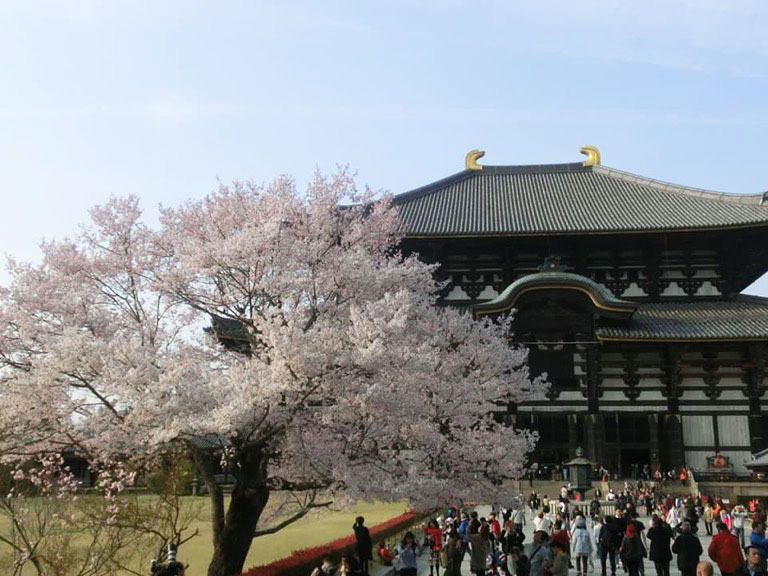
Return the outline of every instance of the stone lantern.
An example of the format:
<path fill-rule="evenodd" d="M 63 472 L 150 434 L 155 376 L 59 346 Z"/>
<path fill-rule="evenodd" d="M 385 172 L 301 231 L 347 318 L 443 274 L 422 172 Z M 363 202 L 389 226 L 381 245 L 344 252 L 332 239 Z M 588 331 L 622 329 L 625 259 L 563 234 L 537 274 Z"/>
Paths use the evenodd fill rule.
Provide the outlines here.
<path fill-rule="evenodd" d="M 584 457 L 583 448 L 579 447 L 576 450 L 576 457 L 564 465 L 568 467 L 572 490 L 579 492 L 581 501 L 585 501 L 585 494 L 587 490 L 591 489 L 592 485 L 592 471 L 595 464 Z"/>

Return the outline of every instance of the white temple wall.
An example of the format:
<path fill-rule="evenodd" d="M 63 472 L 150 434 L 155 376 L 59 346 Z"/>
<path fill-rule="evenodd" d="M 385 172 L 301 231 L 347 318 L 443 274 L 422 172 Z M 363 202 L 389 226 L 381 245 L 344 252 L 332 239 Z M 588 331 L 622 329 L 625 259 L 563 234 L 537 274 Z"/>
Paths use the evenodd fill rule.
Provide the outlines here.
<path fill-rule="evenodd" d="M 717 418 L 719 444 L 725 446 L 750 446 L 750 438 L 748 417 L 743 415 L 718 415 Z"/>
<path fill-rule="evenodd" d="M 682 418 L 683 440 L 686 447 L 696 447 L 713 446 L 715 443 L 714 430 L 711 416 L 698 416 L 684 415 Z"/>
<path fill-rule="evenodd" d="M 708 464 L 707 457 L 712 455 L 711 453 L 702 451 L 697 451 L 685 450 L 685 461 L 686 467 L 695 471 L 698 470 L 705 470 Z"/>

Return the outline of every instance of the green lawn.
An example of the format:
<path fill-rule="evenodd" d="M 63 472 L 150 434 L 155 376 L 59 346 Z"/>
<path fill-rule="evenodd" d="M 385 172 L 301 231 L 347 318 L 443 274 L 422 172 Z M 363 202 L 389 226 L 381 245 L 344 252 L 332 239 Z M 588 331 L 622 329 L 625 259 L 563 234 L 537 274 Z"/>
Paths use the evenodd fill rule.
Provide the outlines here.
<path fill-rule="evenodd" d="M 361 515 L 365 517 L 367 526 L 372 526 L 402 514 L 406 509 L 405 503 L 359 503 L 348 510 L 323 510 L 302 519 L 275 534 L 261 537 L 254 540 L 245 568 L 264 564 L 288 556 L 292 551 L 304 548 L 318 546 L 338 538 L 351 535 L 353 522 L 356 516 Z M 178 554 L 179 560 L 189 565 L 188 576 L 203 576 L 206 572 L 207 566 L 212 554 L 212 534 L 210 522 L 211 513 L 210 502 L 207 497 L 190 497 L 186 500 L 200 507 L 199 519 L 193 522 L 191 529 L 199 531 L 199 535 L 181 547 Z M 9 530 L 8 520 L 0 515 L 0 534 L 7 534 Z M 146 559 L 136 558 L 135 568 L 142 572 L 146 571 Z M 0 556 L 5 556 L 10 550 L 0 541 Z M 149 495 L 140 498 L 151 498 Z"/>
<path fill-rule="evenodd" d="M 347 511 L 323 511 L 300 520 L 277 533 L 255 539 L 246 563 L 246 568 L 267 563 L 287 556 L 294 550 L 321 545 L 339 538 L 351 535 L 355 517 L 361 515 L 365 517 L 367 526 L 373 526 L 406 512 L 406 505 L 402 503 L 359 503 Z M 193 568 L 186 573 L 191 576 L 205 573 L 198 568 L 207 564 L 212 552 L 210 521 L 210 507 L 206 505 L 204 512 L 205 521 L 197 523 L 201 534 L 179 551 L 179 558 Z"/>

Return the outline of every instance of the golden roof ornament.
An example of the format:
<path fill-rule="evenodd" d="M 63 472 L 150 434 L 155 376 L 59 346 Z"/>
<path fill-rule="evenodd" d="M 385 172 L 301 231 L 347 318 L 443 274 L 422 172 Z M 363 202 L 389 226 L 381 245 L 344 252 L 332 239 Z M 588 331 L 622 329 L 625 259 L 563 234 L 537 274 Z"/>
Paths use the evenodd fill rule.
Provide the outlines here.
<path fill-rule="evenodd" d="M 483 169 L 483 166 L 478 164 L 477 160 L 485 155 L 485 151 L 474 149 L 467 153 L 465 160 L 465 170 L 480 171 Z"/>
<path fill-rule="evenodd" d="M 600 165 L 601 161 L 601 157 L 598 148 L 594 146 L 589 145 L 583 147 L 578 150 L 588 158 L 583 162 L 583 166 L 587 167 L 590 166 Z"/>

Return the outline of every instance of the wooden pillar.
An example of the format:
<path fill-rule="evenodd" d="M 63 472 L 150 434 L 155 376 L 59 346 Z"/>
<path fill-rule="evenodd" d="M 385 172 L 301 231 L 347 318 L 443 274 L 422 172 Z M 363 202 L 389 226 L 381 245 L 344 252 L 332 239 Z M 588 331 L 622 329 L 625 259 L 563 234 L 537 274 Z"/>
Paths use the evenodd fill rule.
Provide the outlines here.
<path fill-rule="evenodd" d="M 768 448 L 768 431 L 765 426 L 768 422 L 768 418 L 761 411 L 762 382 L 768 372 L 767 367 L 768 354 L 764 345 L 755 344 L 749 346 L 747 350 L 747 364 L 742 378 L 747 386 L 746 392 L 749 404 L 749 414 L 748 418 L 750 438 L 750 446 L 753 453 Z"/>
<path fill-rule="evenodd" d="M 599 413 L 599 398 L 601 394 L 600 385 L 602 379 L 601 374 L 601 350 L 599 345 L 588 345 L 585 352 L 586 356 L 586 361 L 585 365 L 586 369 L 587 398 L 588 410 L 589 414 L 595 414 Z"/>
<path fill-rule="evenodd" d="M 664 418 L 662 425 L 662 431 L 664 442 L 660 455 L 662 465 L 665 470 L 672 468 L 679 469 L 684 462 L 684 451 L 682 427 L 682 422 L 680 414 L 667 414 Z"/>
<path fill-rule="evenodd" d="M 659 418 L 658 414 L 649 414 L 648 421 L 650 435 L 649 439 L 650 449 L 650 461 L 651 471 L 653 471 L 661 465 L 661 454 L 659 438 Z"/>
<path fill-rule="evenodd" d="M 662 431 L 664 442 L 660 452 L 660 459 L 665 469 L 678 468 L 684 463 L 684 447 L 681 416 L 679 414 L 679 400 L 682 395 L 682 374 L 681 361 L 683 348 L 678 345 L 667 345 L 664 350 L 664 373 L 662 379 L 665 385 L 663 393 L 667 399 L 667 407 L 668 413 L 662 421 Z"/>
<path fill-rule="evenodd" d="M 675 345 L 667 345 L 663 352 L 664 360 L 664 371 L 662 378 L 665 387 L 662 393 L 667 399 L 667 408 L 669 413 L 673 414 L 677 414 L 679 410 L 679 399 L 682 394 L 681 386 L 682 380 L 682 371 L 681 367 L 682 347 Z"/>
<path fill-rule="evenodd" d="M 604 433 L 603 416 L 599 413 L 586 415 L 584 420 L 586 440 L 586 457 L 594 462 L 604 465 Z"/>
<path fill-rule="evenodd" d="M 567 414 L 568 430 L 568 440 L 569 458 L 575 458 L 576 454 L 576 450 L 579 444 L 580 440 L 578 436 L 578 422 L 579 414 Z"/>

